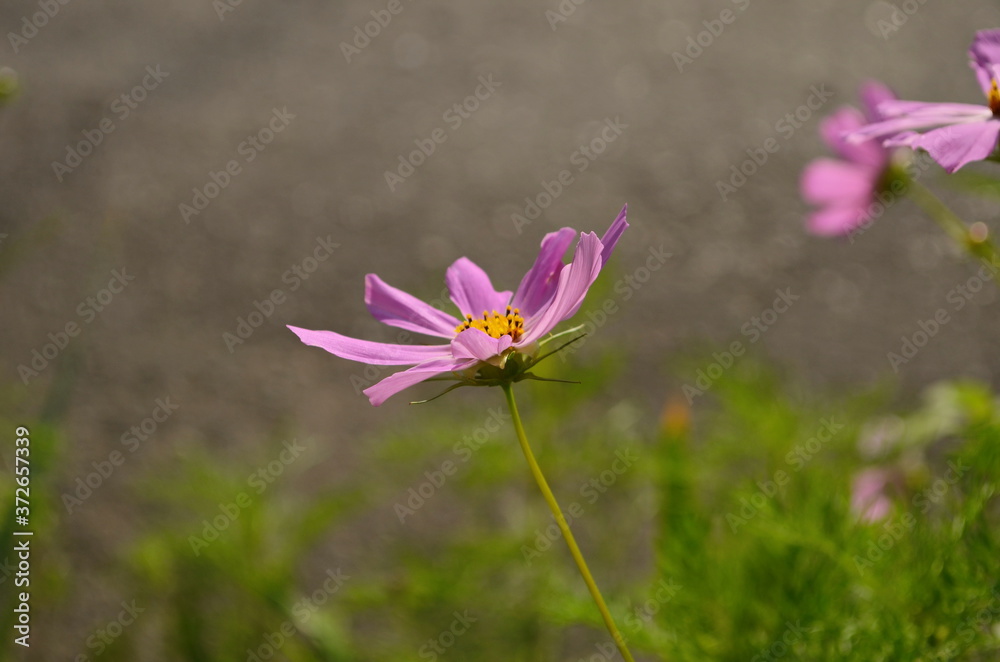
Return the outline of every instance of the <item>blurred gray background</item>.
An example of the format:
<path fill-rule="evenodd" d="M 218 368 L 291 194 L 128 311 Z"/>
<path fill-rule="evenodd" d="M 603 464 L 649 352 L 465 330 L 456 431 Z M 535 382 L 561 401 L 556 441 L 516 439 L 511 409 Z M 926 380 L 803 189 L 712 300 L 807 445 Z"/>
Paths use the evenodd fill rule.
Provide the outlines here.
<path fill-rule="evenodd" d="M 11 417 L 38 413 L 60 361 L 77 373 L 67 398 L 72 460 L 81 471 L 116 447 L 123 432 L 151 414 L 155 399 L 169 396 L 180 408 L 158 431 L 144 463 L 174 452 L 175 445 L 194 438 L 234 457 L 287 421 L 346 455 L 363 434 L 407 420 L 406 394 L 374 410 L 351 382 L 364 368 L 301 345 L 286 324 L 393 342 L 397 332 L 370 319 L 362 302 L 364 275 L 370 271 L 426 300 L 440 297 L 446 266 L 463 254 L 485 267 L 496 285 L 515 288 L 544 234 L 564 225 L 602 232 L 627 201 L 631 226 L 607 268 L 601 295 L 584 304 L 584 313 L 609 296 L 622 306 L 576 356 L 624 345 L 632 360 L 621 390 L 655 407 L 686 382 L 672 370 L 679 357 L 749 339 L 740 329 L 787 287 L 801 298 L 751 348 L 818 387 L 848 389 L 894 379 L 908 395 L 936 379 L 966 374 L 993 382 L 998 356 L 996 291 L 987 284 L 896 376 L 885 357 L 946 303 L 948 292 L 974 275 L 935 225 L 906 200 L 854 242 L 806 235 L 796 180 L 806 161 L 828 153 L 815 132 L 821 116 L 856 100 L 857 87 L 868 76 L 883 79 L 904 98 L 982 103 L 981 93 L 965 60 L 974 31 L 1000 25 L 997 3 L 927 0 L 893 32 L 879 33 L 894 8 L 885 2 L 572 2 L 561 3 L 400 1 L 395 15 L 347 59 L 345 48 L 390 2 L 86 2 L 70 0 L 29 39 L 10 43 L 40 6 L 34 2 L 5 2 L 0 10 L 5 35 L 0 64 L 18 72 L 23 94 L 0 112 L 0 233 L 3 368 L 19 403 Z M 139 516 L 114 500 L 115 484 L 72 520 L 82 547 L 98 555 Z M 722 200 L 716 185 L 770 137 L 781 146 L 739 190 Z M 17 370 L 71 321 L 83 331 L 25 386 Z M 223 337 L 277 288 L 286 298 L 251 336 L 231 351 Z M 518 230 L 511 218 L 565 169 L 574 179 L 536 220 Z M 612 288 L 661 245 L 673 256 L 624 302 Z M 447 138 L 393 191 L 384 176 L 439 128 Z M 186 222 L 180 208 L 233 160 L 240 170 L 205 208 Z M 681 72 L 674 57 L 726 9 L 735 17 Z M 320 236 L 340 245 L 295 291 L 285 273 L 311 256 Z M 775 127 L 823 85 L 833 97 L 789 136 Z M 91 319 L 77 308 L 107 285 L 115 268 L 135 278 Z M 578 151 L 616 117 L 625 128 L 581 173 Z M 114 127 L 68 174 L 53 167 L 105 120 Z M 270 123 L 276 109 L 294 116 L 261 152 L 243 143 Z M 497 85 L 459 125 L 449 111 L 491 76 Z M 954 205 L 965 218 L 996 225 L 997 206 L 962 197 Z M 148 88 L 124 117 L 123 99 L 146 78 Z M 560 377 L 573 378 L 571 361 L 552 365 Z M 333 481 L 346 465 L 331 459 L 326 474 Z M 146 67 L 167 74 L 155 85 Z"/>

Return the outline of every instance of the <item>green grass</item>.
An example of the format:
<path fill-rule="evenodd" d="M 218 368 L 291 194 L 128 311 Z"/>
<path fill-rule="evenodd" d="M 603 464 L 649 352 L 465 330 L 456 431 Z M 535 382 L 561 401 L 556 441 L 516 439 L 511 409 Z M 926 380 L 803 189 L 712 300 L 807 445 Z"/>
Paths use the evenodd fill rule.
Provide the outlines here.
<path fill-rule="evenodd" d="M 992 392 L 975 383 L 937 384 L 911 412 L 888 412 L 886 393 L 811 397 L 750 359 L 743 359 L 690 406 L 674 397 L 666 415 L 615 394 L 611 387 L 622 362 L 597 360 L 584 375 L 585 385 L 519 384 L 519 400 L 530 438 L 594 573 L 637 660 L 992 660 L 1000 656 L 1000 594 L 997 481 L 1000 476 L 1000 409 Z M 359 457 L 347 480 L 301 490 L 310 460 L 292 463 L 260 494 L 247 478 L 277 453 L 249 459 L 241 467 L 204 454 L 183 453 L 153 476 L 130 476 L 136 511 L 145 522 L 134 537 L 116 542 L 114 594 L 134 597 L 147 611 L 97 657 L 81 643 L 81 651 L 99 660 L 175 659 L 212 661 L 253 659 L 324 660 L 611 660 L 608 636 L 520 455 L 499 389 L 470 389 L 407 412 L 407 425 L 358 442 Z M 53 503 L 39 502 L 40 536 L 53 551 L 38 569 L 37 614 L 58 614 L 79 590 L 80 577 L 59 582 L 74 553 Z M 850 507 L 851 481 L 870 465 L 897 469 L 893 513 L 883 521 L 862 523 Z M 35 480 L 55 493 L 60 432 L 42 428 L 36 439 L 44 472 Z M 243 493 L 247 497 L 216 536 L 204 529 Z M 89 614 L 95 631 L 115 614 Z M 9 539 L 10 516 L 0 538 Z"/>

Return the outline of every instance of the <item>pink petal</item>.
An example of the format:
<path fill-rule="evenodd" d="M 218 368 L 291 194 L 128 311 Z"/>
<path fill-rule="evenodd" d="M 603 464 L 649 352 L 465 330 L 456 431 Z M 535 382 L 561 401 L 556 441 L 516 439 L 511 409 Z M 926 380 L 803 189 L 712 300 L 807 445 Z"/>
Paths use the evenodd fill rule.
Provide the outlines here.
<path fill-rule="evenodd" d="M 512 306 L 520 309 L 522 316 L 526 318 L 534 315 L 546 306 L 556 291 L 559 274 L 565 266 L 562 261 L 563 256 L 576 234 L 572 228 L 564 227 L 557 231 L 546 235 L 541 242 L 541 248 L 535 262 L 523 278 L 512 300 Z"/>
<path fill-rule="evenodd" d="M 452 300 L 459 309 L 463 315 L 470 315 L 477 317 L 485 311 L 490 312 L 496 311 L 502 314 L 505 310 L 511 295 L 510 291 L 498 292 L 493 288 L 489 276 L 477 265 L 467 258 L 463 257 L 455 261 L 448 269 L 446 275 L 446 282 Z"/>
<path fill-rule="evenodd" d="M 455 328 L 461 323 L 455 317 L 435 308 L 411 295 L 388 285 L 374 274 L 367 274 L 366 279 L 365 301 L 371 314 L 378 320 L 388 325 L 428 335 L 451 338 L 455 335 Z"/>
<path fill-rule="evenodd" d="M 305 344 L 321 348 L 342 358 L 374 365 L 408 365 L 422 363 L 429 360 L 452 356 L 449 345 L 429 346 L 414 346 L 382 343 L 350 338 L 331 331 L 313 331 L 292 326 L 288 326 Z"/>
<path fill-rule="evenodd" d="M 889 481 L 890 474 L 885 470 L 877 468 L 869 468 L 862 471 L 855 476 L 852 487 L 852 503 L 856 503 L 860 506 L 870 501 L 882 493 Z"/>
<path fill-rule="evenodd" d="M 629 226 L 627 219 L 627 203 L 623 207 L 616 218 L 600 240 L 603 246 L 602 255 L 602 267 L 610 257 L 618 241 L 623 233 Z"/>
<path fill-rule="evenodd" d="M 891 512 L 892 503 L 886 493 L 892 477 L 891 473 L 883 469 L 871 468 L 863 471 L 856 475 L 852 485 L 851 510 L 864 521 L 874 522 L 884 518 Z"/>
<path fill-rule="evenodd" d="M 863 223 L 868 218 L 866 205 L 859 205 L 855 206 L 830 206 L 812 213 L 807 217 L 807 227 L 811 233 L 821 236 L 837 236 L 846 234 Z"/>
<path fill-rule="evenodd" d="M 899 100 L 890 100 L 879 103 L 878 112 L 886 118 L 891 118 L 903 116 L 922 117 L 936 117 L 943 123 L 952 123 L 963 120 L 981 118 L 989 109 L 982 105 L 959 103 L 941 103 Z"/>
<path fill-rule="evenodd" d="M 834 204 L 841 205 L 857 203 L 870 198 L 875 190 L 881 170 L 844 161 L 829 159 L 818 159 L 811 162 L 803 172 L 800 183 L 801 194 L 806 201 L 815 204 Z"/>
<path fill-rule="evenodd" d="M 892 137 L 896 134 L 909 130 L 926 129 L 943 125 L 978 123 L 992 118 L 992 113 L 987 107 L 964 104 L 930 104 L 922 102 L 890 101 L 879 105 L 880 112 L 893 118 L 873 123 L 850 133 L 846 137 L 847 141 L 855 143 L 874 138 Z"/>
<path fill-rule="evenodd" d="M 595 233 L 581 233 L 572 262 L 560 272 L 556 292 L 546 309 L 525 322 L 526 332 L 518 342 L 517 346 L 529 345 L 549 332 L 559 323 L 576 313 L 583 301 L 587 292 L 600 273 L 603 246 Z"/>
<path fill-rule="evenodd" d="M 992 81 L 1000 78 L 1000 30 L 992 29 L 977 32 L 969 51 L 970 63 L 976 75 L 984 94 L 988 96 L 991 88 Z"/>
<path fill-rule="evenodd" d="M 869 80 L 862 84 L 860 91 L 860 96 L 865 112 L 865 114 L 869 121 L 876 121 L 883 118 L 878 110 L 880 104 L 887 101 L 892 101 L 896 100 L 896 96 L 891 89 L 879 81 L 873 80 Z"/>
<path fill-rule="evenodd" d="M 928 152 L 934 160 L 948 172 L 953 173 L 968 163 L 985 159 L 995 151 L 1000 133 L 1000 120 L 991 120 L 986 122 L 948 126 L 911 138 L 908 142 L 911 147 L 922 149 Z"/>
<path fill-rule="evenodd" d="M 461 332 L 452 340 L 451 347 L 455 359 L 474 359 L 485 361 L 498 356 L 512 345 L 512 336 L 505 335 L 495 339 L 477 328 L 470 328 Z"/>
<path fill-rule="evenodd" d="M 883 140 L 883 145 L 887 147 L 905 147 L 912 148 L 912 142 L 922 135 L 913 131 L 905 131 Z"/>
<path fill-rule="evenodd" d="M 872 501 L 864 510 L 860 515 L 860 519 L 869 523 L 876 523 L 885 519 L 891 514 L 893 505 L 891 500 L 885 496 L 879 496 Z"/>
<path fill-rule="evenodd" d="M 820 124 L 820 134 L 829 147 L 838 155 L 850 161 L 861 163 L 884 165 L 888 158 L 886 150 L 876 141 L 871 139 L 861 142 L 850 142 L 845 139 L 846 135 L 865 127 L 866 121 L 862 113 L 853 107 L 845 106 L 823 119 Z"/>
<path fill-rule="evenodd" d="M 369 398 L 372 406 L 379 406 L 387 399 L 393 395 L 409 387 L 426 380 L 440 373 L 465 370 L 479 362 L 475 360 L 457 360 L 448 358 L 430 361 L 415 366 L 407 370 L 395 373 L 363 391 Z"/>

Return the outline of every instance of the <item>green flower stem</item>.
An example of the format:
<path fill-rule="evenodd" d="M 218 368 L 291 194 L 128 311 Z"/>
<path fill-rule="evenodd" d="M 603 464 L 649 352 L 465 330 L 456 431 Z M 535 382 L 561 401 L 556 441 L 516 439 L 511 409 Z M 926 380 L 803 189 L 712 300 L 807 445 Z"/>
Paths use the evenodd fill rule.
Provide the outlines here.
<path fill-rule="evenodd" d="M 988 261 L 992 264 L 1000 260 L 1000 255 L 991 240 L 987 238 L 980 239 L 973 236 L 966 224 L 933 193 L 927 188 L 916 181 L 911 179 L 909 183 L 909 192 L 918 204 L 960 247 L 974 257 Z"/>
<path fill-rule="evenodd" d="M 502 384 L 519 442 L 536 481 L 562 533 L 577 566 L 585 582 L 620 653 L 627 662 L 635 662 L 626 645 L 624 638 L 619 631 L 603 598 L 591 574 L 566 520 L 533 454 L 523 428 L 510 384 Z"/>

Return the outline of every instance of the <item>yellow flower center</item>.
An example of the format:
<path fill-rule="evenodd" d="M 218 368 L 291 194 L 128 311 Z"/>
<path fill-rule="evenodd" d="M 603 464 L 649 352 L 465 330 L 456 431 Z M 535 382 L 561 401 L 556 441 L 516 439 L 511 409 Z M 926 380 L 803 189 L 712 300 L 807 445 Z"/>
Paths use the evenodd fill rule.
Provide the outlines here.
<path fill-rule="evenodd" d="M 455 329 L 456 333 L 460 333 L 465 330 L 471 328 L 479 329 L 494 338 L 500 338 L 505 335 L 510 336 L 515 343 L 523 333 L 524 320 L 519 313 L 519 309 L 508 306 L 504 315 L 502 315 L 496 311 L 483 311 L 481 319 L 475 319 L 470 315 L 466 315 L 466 320 Z"/>
<path fill-rule="evenodd" d="M 998 89 L 998 84 L 996 79 L 993 79 L 988 97 L 988 105 L 991 110 L 996 116 L 1000 116 L 1000 89 Z"/>

